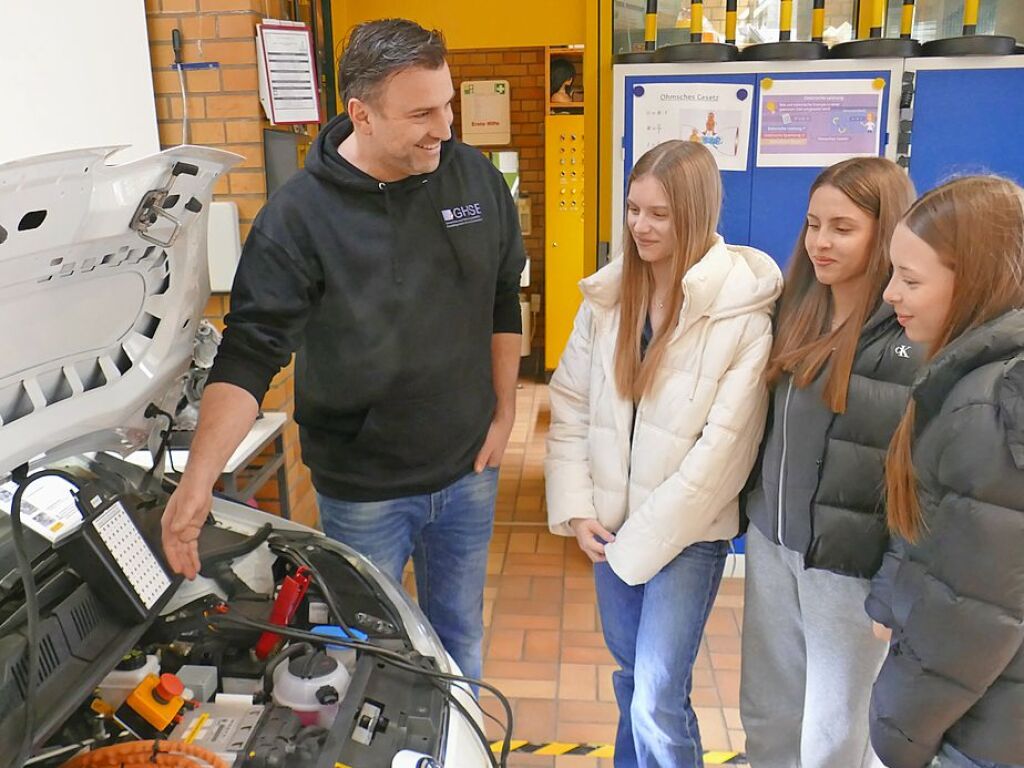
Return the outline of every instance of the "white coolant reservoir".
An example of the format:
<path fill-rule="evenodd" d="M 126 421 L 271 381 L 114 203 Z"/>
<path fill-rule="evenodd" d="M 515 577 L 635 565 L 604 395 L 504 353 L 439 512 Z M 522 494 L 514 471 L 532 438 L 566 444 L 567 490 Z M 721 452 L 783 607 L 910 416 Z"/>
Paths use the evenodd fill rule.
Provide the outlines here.
<path fill-rule="evenodd" d="M 146 655 L 138 651 L 132 651 L 124 657 L 117 667 L 102 680 L 97 689 L 97 693 L 102 700 L 116 710 L 122 705 L 127 697 L 144 680 L 150 675 L 160 676 L 160 669 L 158 657 L 154 655 Z"/>
<path fill-rule="evenodd" d="M 273 672 L 273 700 L 279 705 L 294 709 L 305 726 L 315 724 L 329 728 L 338 713 L 339 703 L 344 696 L 350 681 L 349 672 L 342 663 L 320 650 L 314 650 L 279 664 Z"/>

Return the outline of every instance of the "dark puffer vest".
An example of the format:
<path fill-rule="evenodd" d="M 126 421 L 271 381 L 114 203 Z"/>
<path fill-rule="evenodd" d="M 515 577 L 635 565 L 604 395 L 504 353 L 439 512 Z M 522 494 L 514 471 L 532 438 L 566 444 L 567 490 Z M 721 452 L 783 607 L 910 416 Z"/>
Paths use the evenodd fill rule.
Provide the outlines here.
<path fill-rule="evenodd" d="M 822 454 L 814 461 L 793 462 L 786 453 L 801 440 L 821 440 L 820 430 L 814 436 L 801 432 L 808 424 L 795 422 L 788 416 L 793 397 L 817 398 L 824 412 L 828 408 L 820 399 L 820 388 L 799 390 L 788 376 L 781 379 L 774 389 L 758 477 L 753 477 L 745 508 L 751 522 L 769 539 L 804 555 L 805 566 L 868 579 L 879 569 L 888 540 L 883 497 L 885 459 L 890 439 L 903 414 L 923 354 L 906 337 L 890 306 L 882 303 L 864 327 L 850 377 L 846 413 L 825 415 L 828 425 Z M 808 503 L 808 488 L 813 489 Z"/>

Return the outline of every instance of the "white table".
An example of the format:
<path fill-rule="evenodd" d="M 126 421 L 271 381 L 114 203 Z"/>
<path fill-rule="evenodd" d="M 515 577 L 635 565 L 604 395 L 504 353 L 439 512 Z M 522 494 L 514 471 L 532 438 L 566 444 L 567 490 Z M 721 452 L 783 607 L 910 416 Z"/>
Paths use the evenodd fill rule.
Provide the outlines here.
<path fill-rule="evenodd" d="M 224 495 L 238 501 L 245 502 L 252 498 L 275 473 L 278 483 L 281 517 L 290 520 L 290 504 L 285 466 L 285 456 L 283 434 L 287 421 L 287 413 L 271 411 L 263 413 L 229 459 L 220 477 Z M 166 450 L 164 458 L 165 474 L 179 478 L 188 462 L 189 450 L 180 448 Z M 127 460 L 138 465 L 148 467 L 152 465 L 151 453 L 147 450 L 131 454 Z M 265 463 L 250 469 L 253 463 L 272 442 L 275 450 Z"/>

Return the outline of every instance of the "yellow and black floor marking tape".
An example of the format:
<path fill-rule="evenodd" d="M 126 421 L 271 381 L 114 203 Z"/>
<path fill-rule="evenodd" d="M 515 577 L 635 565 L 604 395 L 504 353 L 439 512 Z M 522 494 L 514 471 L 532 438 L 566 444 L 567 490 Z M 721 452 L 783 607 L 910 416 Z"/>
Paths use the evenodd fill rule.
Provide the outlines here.
<path fill-rule="evenodd" d="M 524 740 L 512 740 L 510 747 L 511 752 L 519 754 L 526 754 L 550 756 L 584 756 L 604 758 L 611 758 L 614 754 L 614 749 L 612 745 L 587 744 L 558 742 L 534 743 Z M 742 753 L 717 751 L 704 753 L 704 765 L 748 765 L 746 758 Z M 492 753 L 500 753 L 502 748 L 502 742 L 498 741 L 491 744 Z"/>

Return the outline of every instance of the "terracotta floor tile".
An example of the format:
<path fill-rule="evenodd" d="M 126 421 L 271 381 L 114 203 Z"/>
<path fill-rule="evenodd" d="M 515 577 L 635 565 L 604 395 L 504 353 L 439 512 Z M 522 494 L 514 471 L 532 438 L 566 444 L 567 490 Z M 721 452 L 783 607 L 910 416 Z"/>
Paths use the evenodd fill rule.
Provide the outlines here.
<path fill-rule="evenodd" d="M 522 615 L 508 614 L 497 614 L 494 618 L 493 625 L 494 629 L 529 629 L 558 630 L 560 626 L 560 617 L 555 616 Z"/>
<path fill-rule="evenodd" d="M 524 600 L 529 599 L 531 592 L 532 581 L 531 577 L 525 576 L 517 576 L 501 575 L 497 577 L 498 581 L 498 597 L 505 599 L 513 599 Z"/>
<path fill-rule="evenodd" d="M 691 692 L 691 702 L 693 707 L 720 707 L 720 701 L 718 693 L 715 687 L 694 687 Z"/>
<path fill-rule="evenodd" d="M 537 577 L 532 580 L 531 591 L 531 599 L 538 601 L 556 602 L 560 603 L 563 602 L 563 577 Z"/>
<path fill-rule="evenodd" d="M 614 664 L 614 659 L 610 652 L 605 648 L 574 647 L 568 646 L 561 649 L 561 661 L 569 663 L 607 664 Z"/>
<path fill-rule="evenodd" d="M 596 606 L 592 603 L 566 603 L 562 607 L 563 626 L 566 630 L 576 632 L 588 632 L 596 629 Z"/>
<path fill-rule="evenodd" d="M 501 554 L 490 554 L 488 558 L 487 569 L 487 574 L 498 574 L 502 573 L 504 563 L 505 555 Z"/>
<path fill-rule="evenodd" d="M 486 655 L 486 659 L 516 661 L 523 659 L 524 630 L 496 630 L 491 633 Z"/>
<path fill-rule="evenodd" d="M 596 596 L 593 590 L 574 590 L 566 589 L 563 593 L 563 601 L 569 603 L 578 603 L 589 602 L 596 603 Z"/>
<path fill-rule="evenodd" d="M 608 744 L 614 741 L 616 729 L 615 724 L 559 722 L 559 741 L 596 744 Z"/>
<path fill-rule="evenodd" d="M 509 756 L 509 763 L 510 768 L 554 768 L 554 762 L 555 758 L 546 756 L 539 756 L 515 753 Z"/>
<path fill-rule="evenodd" d="M 527 661 L 556 662 L 560 661 L 561 643 L 561 633 L 553 631 L 535 630 L 525 632 L 525 644 L 522 658 Z"/>
<path fill-rule="evenodd" d="M 602 633 L 597 631 L 590 632 L 578 631 L 568 631 L 564 631 L 563 642 L 564 646 L 572 646 L 598 648 L 605 648 L 605 641 Z"/>
<path fill-rule="evenodd" d="M 553 741 L 562 739 L 558 732 L 559 728 L 559 720 L 557 714 L 558 705 L 556 701 L 535 699 L 519 699 L 515 705 L 516 738 L 526 739 L 534 743 Z"/>
<path fill-rule="evenodd" d="M 537 550 L 537 534 L 534 532 L 511 532 L 508 548 L 508 552 L 523 553 L 535 553 Z"/>
<path fill-rule="evenodd" d="M 597 701 L 561 701 L 558 706 L 558 716 L 561 721 L 576 722 L 588 722 L 610 724 L 618 723 L 618 709 L 615 704 Z"/>
<path fill-rule="evenodd" d="M 740 710 L 737 708 L 724 708 L 723 713 L 727 727 L 731 730 L 742 730 L 742 725 L 740 715 Z"/>
<path fill-rule="evenodd" d="M 705 750 L 730 750 L 730 740 L 720 708 L 711 708 L 693 707 L 697 717 L 700 731 L 702 744 Z"/>
<path fill-rule="evenodd" d="M 711 658 L 712 668 L 716 670 L 722 669 L 725 670 L 740 670 L 740 655 L 737 653 L 717 653 L 711 652 Z"/>
<path fill-rule="evenodd" d="M 739 635 L 711 635 L 707 636 L 709 649 L 712 654 L 728 653 L 729 654 L 739 654 L 741 650 L 741 643 Z"/>
<path fill-rule="evenodd" d="M 559 699 L 568 700 L 595 701 L 597 697 L 597 665 L 592 665 L 562 663 L 560 669 L 558 695 Z"/>
<path fill-rule="evenodd" d="M 616 702 L 612 679 L 612 675 L 618 666 L 610 665 L 602 665 L 598 667 L 598 673 L 599 701 Z"/>
<path fill-rule="evenodd" d="M 484 664 L 484 673 L 486 678 L 502 678 L 522 680 L 556 680 L 559 676 L 558 664 L 554 663 L 514 661 L 505 661 L 488 658 Z"/>
<path fill-rule="evenodd" d="M 702 668 L 695 668 L 693 672 L 693 677 L 692 682 L 694 688 L 701 687 L 714 687 L 716 684 L 712 671 L 710 669 Z"/>
<path fill-rule="evenodd" d="M 567 539 L 563 537 L 554 535 L 547 532 L 545 527 L 545 531 L 538 536 L 537 549 L 537 553 L 555 553 L 559 554 L 564 553 Z"/>
<path fill-rule="evenodd" d="M 721 635 L 738 636 L 738 630 L 732 610 L 717 608 L 712 609 L 711 613 L 708 620 L 705 631 L 706 635 Z"/>
<path fill-rule="evenodd" d="M 592 577 L 571 577 L 567 576 L 565 579 L 565 585 L 566 589 L 579 590 L 589 590 L 593 591 L 594 587 L 594 583 Z"/>
<path fill-rule="evenodd" d="M 524 563 L 522 564 L 506 565 L 503 572 L 509 575 L 542 576 L 543 577 L 558 577 L 564 572 L 564 568 L 562 564 L 549 565 Z"/>
<path fill-rule="evenodd" d="M 533 698 L 548 699 L 554 699 L 557 691 L 557 680 L 530 680 L 492 677 L 488 676 L 487 681 L 500 689 L 505 696 L 511 699 Z"/>
<path fill-rule="evenodd" d="M 730 746 L 731 750 L 739 752 L 745 752 L 745 732 L 742 730 L 729 729 L 728 733 L 730 741 Z"/>
<path fill-rule="evenodd" d="M 740 675 L 739 671 L 727 670 L 715 670 L 715 676 L 720 697 L 724 707 L 739 708 Z"/>
<path fill-rule="evenodd" d="M 529 599 L 523 600 L 515 600 L 500 598 L 496 600 L 495 608 L 496 612 L 504 614 L 534 615 L 543 616 L 561 616 L 564 610 L 560 600 L 556 601 Z"/>

